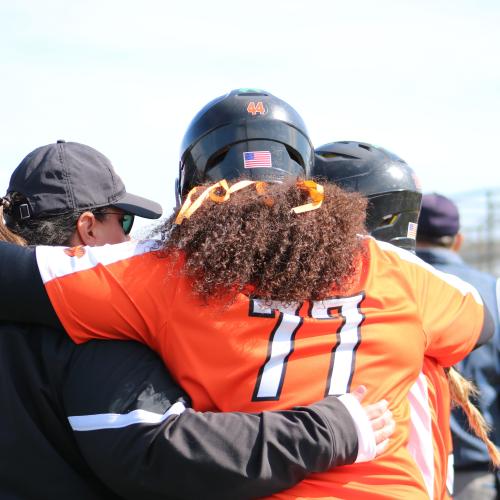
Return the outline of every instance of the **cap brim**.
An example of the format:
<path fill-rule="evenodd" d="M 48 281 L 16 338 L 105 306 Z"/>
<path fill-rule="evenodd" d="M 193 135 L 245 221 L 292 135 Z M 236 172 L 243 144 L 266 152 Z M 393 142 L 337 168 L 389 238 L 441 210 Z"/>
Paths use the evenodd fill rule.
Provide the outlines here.
<path fill-rule="evenodd" d="M 115 206 L 127 212 L 143 218 L 152 219 L 157 219 L 161 217 L 163 211 L 161 205 L 151 200 L 135 195 L 126 192 L 125 195 L 117 202 L 112 204 Z"/>

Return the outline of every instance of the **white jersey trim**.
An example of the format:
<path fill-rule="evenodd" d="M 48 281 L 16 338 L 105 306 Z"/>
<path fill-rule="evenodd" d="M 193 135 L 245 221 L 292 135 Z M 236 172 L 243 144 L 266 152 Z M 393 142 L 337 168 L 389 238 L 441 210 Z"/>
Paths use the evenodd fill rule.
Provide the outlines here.
<path fill-rule="evenodd" d="M 66 247 L 40 246 L 36 247 L 36 256 L 38 268 L 44 284 L 54 279 L 62 277 L 66 275 L 93 268 L 99 265 L 106 265 L 149 252 L 160 249 L 160 242 L 155 240 L 146 240 L 142 241 L 130 241 L 118 244 L 95 247 L 77 247 L 78 251 Z M 72 251 L 76 252 L 75 256 L 68 255 Z"/>
<path fill-rule="evenodd" d="M 422 473 L 424 480 L 430 499 L 433 500 L 434 496 L 434 456 L 431 411 L 428 400 L 428 390 L 427 381 L 422 371 L 418 378 L 411 388 L 408 394 L 408 398 L 410 405 L 410 434 L 407 447 L 409 451 Z"/>
<path fill-rule="evenodd" d="M 448 461 L 447 476 L 446 481 L 447 493 L 451 496 L 453 496 L 454 492 L 454 456 L 451 452 L 448 456 Z"/>
<path fill-rule="evenodd" d="M 184 404 L 178 401 L 171 406 L 165 414 L 160 414 L 148 411 L 142 409 L 138 409 L 126 414 L 120 414 L 112 413 L 88 415 L 76 416 L 69 416 L 68 420 L 71 426 L 74 431 L 89 431 L 121 428 L 136 424 L 159 424 L 168 418 L 173 415 L 179 415 L 184 412 L 186 408 Z"/>
<path fill-rule="evenodd" d="M 441 279 L 459 291 L 463 296 L 470 294 L 478 304 L 483 305 L 483 302 L 479 293 L 471 284 L 464 281 L 457 276 L 440 271 L 424 261 L 411 252 L 395 246 L 389 243 L 373 239 L 380 248 L 384 251 L 389 251 L 395 253 L 403 260 L 417 265 L 425 269 Z"/>

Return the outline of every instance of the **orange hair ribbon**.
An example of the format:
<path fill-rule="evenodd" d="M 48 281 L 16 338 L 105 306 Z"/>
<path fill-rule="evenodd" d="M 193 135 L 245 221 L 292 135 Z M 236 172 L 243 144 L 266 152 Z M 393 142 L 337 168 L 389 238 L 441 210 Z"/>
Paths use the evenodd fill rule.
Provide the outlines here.
<path fill-rule="evenodd" d="M 298 181 L 297 184 L 298 187 L 308 192 L 308 194 L 312 201 L 311 203 L 306 204 L 292 208 L 291 211 L 298 214 L 314 210 L 320 208 L 324 199 L 324 190 L 323 186 L 311 180 L 306 180 L 302 181 Z"/>
<path fill-rule="evenodd" d="M 225 179 L 224 179 L 205 188 L 197 198 L 193 201 L 194 196 L 200 188 L 199 186 L 192 188 L 189 192 L 175 219 L 175 224 L 180 225 L 184 219 L 188 219 L 193 215 L 195 211 L 199 209 L 205 200 L 209 198 L 216 203 L 221 203 L 227 201 L 230 197 L 231 194 L 256 183 L 256 181 L 244 180 L 236 183 L 230 187 Z M 223 195 L 217 192 L 223 189 Z"/>
<path fill-rule="evenodd" d="M 222 203 L 228 200 L 232 194 L 251 185 L 255 185 L 256 190 L 259 195 L 265 196 L 266 192 L 266 183 L 261 181 L 242 180 L 236 183 L 230 187 L 225 179 L 224 179 L 205 188 L 193 202 L 194 195 L 202 188 L 198 186 L 193 188 L 189 192 L 175 219 L 175 224 L 180 225 L 185 219 L 189 219 L 201 206 L 208 198 L 214 202 L 218 203 Z M 291 211 L 297 214 L 317 209 L 321 207 L 324 197 L 324 190 L 323 186 L 311 180 L 297 181 L 297 186 L 307 192 L 312 201 L 311 203 L 292 208 Z M 267 197 L 263 200 L 268 206 L 272 206 L 273 202 L 271 198 Z M 222 195 L 219 191 L 223 191 Z"/>

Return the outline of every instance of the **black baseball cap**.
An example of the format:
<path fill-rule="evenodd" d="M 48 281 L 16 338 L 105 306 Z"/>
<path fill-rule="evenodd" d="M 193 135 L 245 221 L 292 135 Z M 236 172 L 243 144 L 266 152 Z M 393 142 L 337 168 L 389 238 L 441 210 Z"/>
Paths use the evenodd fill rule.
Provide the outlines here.
<path fill-rule="evenodd" d="M 124 183 L 117 174 L 108 158 L 93 148 L 79 143 L 59 140 L 55 143 L 40 147 L 28 154 L 12 174 L 6 196 L 16 193 L 22 195 L 13 199 L 9 215 L 16 219 L 40 218 L 93 209 L 112 205 L 132 214 L 153 220 L 162 216 L 162 206 L 154 201 L 126 192 Z"/>

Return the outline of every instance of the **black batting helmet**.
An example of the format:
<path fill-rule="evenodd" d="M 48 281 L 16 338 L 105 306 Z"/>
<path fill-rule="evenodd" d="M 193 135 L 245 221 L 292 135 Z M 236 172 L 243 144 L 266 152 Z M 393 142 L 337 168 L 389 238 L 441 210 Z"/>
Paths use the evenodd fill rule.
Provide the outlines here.
<path fill-rule="evenodd" d="M 307 133 L 305 125 L 299 114 L 287 103 L 265 91 L 252 89 L 237 89 L 208 103 L 194 118 L 188 128 L 182 141 L 177 189 L 177 194 L 181 198 L 187 194 L 192 187 L 201 182 L 244 177 L 255 180 L 280 181 L 286 176 L 309 177 L 314 159 L 314 150 Z"/>
<path fill-rule="evenodd" d="M 422 195 L 417 177 L 405 161 L 383 148 L 360 142 L 350 141 L 341 141 L 327 144 L 316 148 L 315 164 L 313 170 L 313 176 L 333 182 L 346 190 L 359 192 L 368 198 L 367 229 L 375 239 L 389 242 L 399 247 L 414 251 L 417 225 Z"/>

